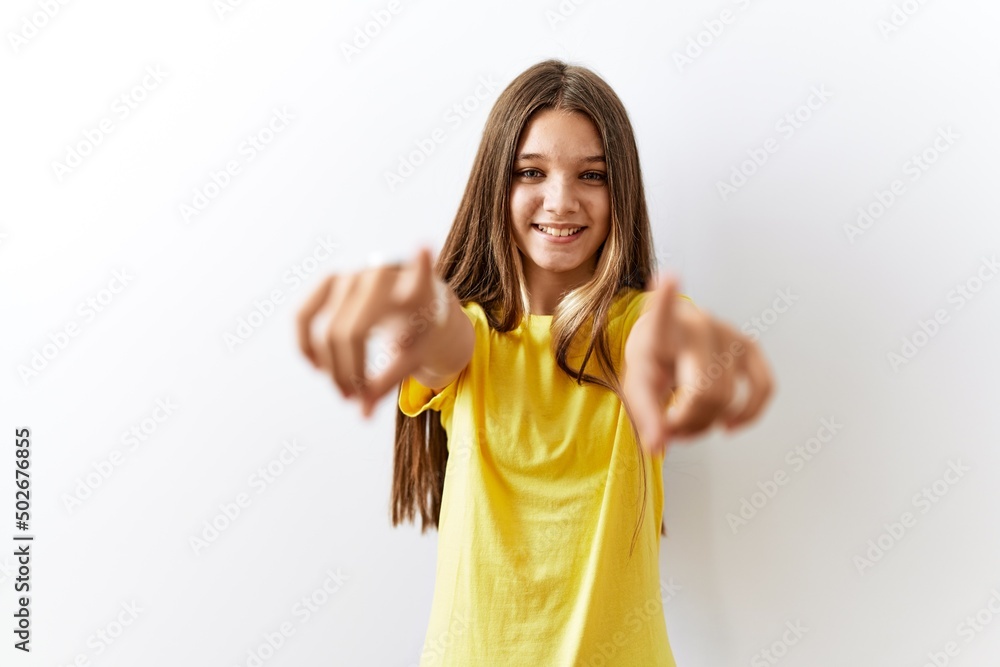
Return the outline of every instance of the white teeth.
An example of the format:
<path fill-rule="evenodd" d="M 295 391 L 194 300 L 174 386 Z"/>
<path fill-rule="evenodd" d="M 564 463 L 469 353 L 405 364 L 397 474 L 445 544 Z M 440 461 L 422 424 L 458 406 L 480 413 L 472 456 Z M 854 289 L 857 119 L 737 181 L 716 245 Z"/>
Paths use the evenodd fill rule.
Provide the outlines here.
<path fill-rule="evenodd" d="M 539 225 L 538 228 L 545 233 L 554 236 L 560 237 L 569 236 L 574 234 L 578 232 L 581 228 L 565 229 L 560 229 L 550 228 L 544 227 Z"/>

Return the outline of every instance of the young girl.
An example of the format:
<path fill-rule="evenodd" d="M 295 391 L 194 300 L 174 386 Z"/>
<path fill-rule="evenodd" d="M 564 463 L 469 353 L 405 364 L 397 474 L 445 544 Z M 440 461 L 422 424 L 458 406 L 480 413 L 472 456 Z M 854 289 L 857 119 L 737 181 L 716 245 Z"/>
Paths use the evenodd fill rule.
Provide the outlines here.
<path fill-rule="evenodd" d="M 298 322 L 301 349 L 316 367 L 329 372 L 344 398 L 358 398 L 366 418 L 379 399 L 398 385 L 392 511 L 393 526 L 420 515 L 422 531 L 431 525 L 439 531 L 435 593 L 420 666 L 674 666 L 662 608 L 658 559 L 663 510 L 662 461 L 668 439 L 701 434 L 719 420 L 731 428 L 757 417 L 773 385 L 760 350 L 746 337 L 677 296 L 673 278 L 653 287 L 654 251 L 636 145 L 627 113 L 614 91 L 591 70 L 549 59 L 526 70 L 503 91 L 490 113 L 457 216 L 433 270 L 429 252 L 422 248 L 413 262 L 329 277 L 303 305 Z M 381 374 L 366 373 L 365 340 L 374 326 L 390 333 L 392 345 L 377 361 Z M 330 322 L 316 335 L 312 325 L 322 309 Z M 733 400 L 740 379 L 749 387 L 744 401 Z"/>

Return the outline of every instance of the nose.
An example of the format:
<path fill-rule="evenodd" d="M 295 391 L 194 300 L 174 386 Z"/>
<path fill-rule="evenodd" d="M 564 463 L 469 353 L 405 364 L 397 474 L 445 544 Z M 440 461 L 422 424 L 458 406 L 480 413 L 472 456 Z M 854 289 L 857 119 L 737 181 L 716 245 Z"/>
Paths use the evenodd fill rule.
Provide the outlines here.
<path fill-rule="evenodd" d="M 546 212 L 556 216 L 565 216 L 576 212 L 579 207 L 579 203 L 574 185 L 561 178 L 550 178 L 547 183 L 544 195 L 544 208 Z"/>

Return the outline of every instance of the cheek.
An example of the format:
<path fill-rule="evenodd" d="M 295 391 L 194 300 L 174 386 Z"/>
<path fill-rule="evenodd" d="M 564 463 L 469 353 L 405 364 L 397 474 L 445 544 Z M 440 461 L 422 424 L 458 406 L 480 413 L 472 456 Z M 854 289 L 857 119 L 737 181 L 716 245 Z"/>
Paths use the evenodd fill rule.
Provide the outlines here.
<path fill-rule="evenodd" d="M 533 214 L 537 204 L 532 194 L 524 188 L 513 188 L 510 200 L 510 208 L 513 220 L 517 224 L 524 224 L 528 222 Z"/>
<path fill-rule="evenodd" d="M 591 218 L 595 225 L 600 227 L 606 231 L 610 229 L 610 220 L 611 212 L 609 199 L 606 193 L 601 196 L 595 197 L 591 203 Z"/>

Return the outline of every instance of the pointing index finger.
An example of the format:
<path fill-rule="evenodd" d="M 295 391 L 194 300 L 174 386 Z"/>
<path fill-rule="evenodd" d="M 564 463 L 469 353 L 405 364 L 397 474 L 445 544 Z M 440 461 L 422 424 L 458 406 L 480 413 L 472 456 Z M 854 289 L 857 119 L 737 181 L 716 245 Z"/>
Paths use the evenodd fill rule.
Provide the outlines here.
<path fill-rule="evenodd" d="M 677 279 L 672 275 L 668 273 L 661 275 L 649 300 L 648 313 L 653 329 L 657 334 L 656 339 L 659 344 L 656 345 L 656 352 L 661 361 L 667 362 L 672 361 L 673 356 L 666 342 L 673 339 L 669 334 L 673 331 L 675 324 L 675 316 L 674 309 L 676 305 L 677 285 Z"/>

